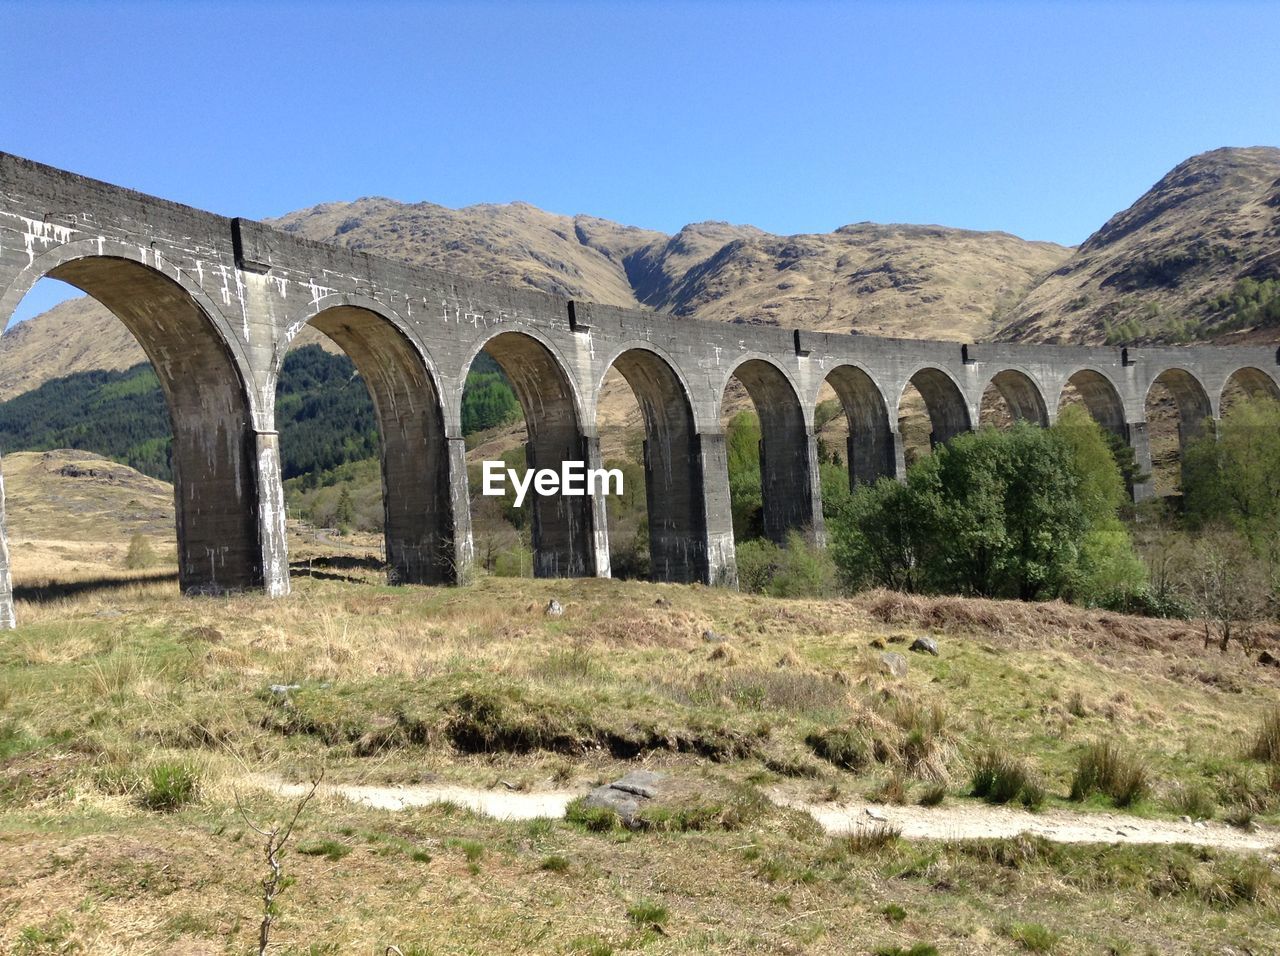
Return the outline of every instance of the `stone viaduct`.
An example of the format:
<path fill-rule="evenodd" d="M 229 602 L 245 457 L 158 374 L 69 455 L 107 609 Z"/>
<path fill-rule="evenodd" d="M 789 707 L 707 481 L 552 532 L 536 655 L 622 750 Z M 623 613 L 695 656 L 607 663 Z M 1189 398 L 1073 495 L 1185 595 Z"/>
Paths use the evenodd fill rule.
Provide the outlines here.
<path fill-rule="evenodd" d="M 229 219 L 0 153 L 0 330 L 33 283 L 48 275 L 74 285 L 107 306 L 136 337 L 156 370 L 170 409 L 181 589 L 195 593 L 254 588 L 279 596 L 289 591 L 283 498 L 274 410 L 277 378 L 291 341 L 309 323 L 335 341 L 354 361 L 374 400 L 381 436 L 387 558 L 394 580 L 413 583 L 457 582 L 473 560 L 468 489 L 461 425 L 461 395 L 469 365 L 483 348 L 504 368 L 524 408 L 531 467 L 555 467 L 566 458 L 600 466 L 596 402 L 607 371 L 617 369 L 631 386 L 643 414 L 652 568 L 658 580 L 733 585 L 736 575 L 721 404 L 731 377 L 745 385 L 762 420 L 763 529 L 776 540 L 795 527 L 823 537 L 813 412 L 824 381 L 832 384 L 850 421 L 848 459 L 854 483 L 904 473 L 897 407 L 909 382 L 924 396 L 936 443 L 976 427 L 984 390 L 994 384 L 1015 417 L 1045 424 L 1054 421 L 1064 389 L 1073 385 L 1098 421 L 1133 446 L 1139 464 L 1150 465 L 1145 399 L 1154 382 L 1166 384 L 1178 402 L 1182 439 L 1220 415 L 1223 390 L 1231 379 L 1250 390 L 1276 393 L 1280 377 L 1275 348 L 1145 348 L 1063 347 L 898 340 L 687 320 L 500 286 L 306 241 L 246 219 Z M 609 554 L 603 499 L 538 496 L 533 505 L 534 572 L 541 576 L 609 576 Z M 14 625 L 7 542 L 0 532 L 0 626 Z"/>

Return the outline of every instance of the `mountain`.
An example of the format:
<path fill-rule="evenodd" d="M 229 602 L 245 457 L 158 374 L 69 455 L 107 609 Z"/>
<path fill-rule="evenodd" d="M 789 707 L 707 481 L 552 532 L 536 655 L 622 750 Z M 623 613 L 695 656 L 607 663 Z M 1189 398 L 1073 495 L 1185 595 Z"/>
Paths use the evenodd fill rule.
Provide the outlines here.
<path fill-rule="evenodd" d="M 691 318 L 783 325 L 818 330 L 965 340 L 990 337 L 994 316 L 1068 258 L 1070 250 L 1051 243 L 1029 242 L 1007 234 L 921 226 L 857 224 L 830 233 L 781 237 L 752 227 L 713 222 L 690 224 L 672 236 L 584 215 L 560 216 L 523 203 L 477 205 L 455 210 L 428 203 L 406 204 L 378 197 L 347 203 L 329 203 L 286 215 L 272 225 L 307 238 L 466 275 L 634 308 L 649 308 Z M 73 300 L 14 328 L 0 339 L 0 401 L 18 395 L 53 377 L 96 369 L 127 369 L 145 358 L 123 326 L 92 300 Z M 301 345 L 323 338 L 313 333 Z"/>
<path fill-rule="evenodd" d="M 1280 148 L 1221 148 L 1192 157 L 1178 165 L 1129 208 L 1115 215 L 1011 310 L 997 338 L 1017 341 L 1098 343 L 1280 340 Z"/>

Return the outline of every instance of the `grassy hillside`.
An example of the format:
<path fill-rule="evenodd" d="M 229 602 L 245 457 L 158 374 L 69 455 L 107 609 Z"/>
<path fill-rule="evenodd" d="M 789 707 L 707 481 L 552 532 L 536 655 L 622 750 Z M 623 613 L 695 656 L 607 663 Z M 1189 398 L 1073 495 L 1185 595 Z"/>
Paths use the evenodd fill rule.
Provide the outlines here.
<path fill-rule="evenodd" d="M 712 590 L 603 581 L 485 581 L 471 589 L 389 589 L 380 585 L 301 579 L 292 599 L 179 600 L 158 588 L 60 606 L 22 606 L 23 629 L 0 646 L 0 692 L 5 702 L 0 771 L 0 869 L 9 946 L 79 945 L 94 952 L 242 951 L 256 934 L 262 849 L 236 803 L 255 821 L 283 820 L 293 803 L 255 790 L 254 774 L 303 779 L 324 765 L 329 782 L 461 782 L 484 787 L 580 791 L 641 765 L 687 782 L 697 792 L 638 832 L 607 828 L 607 821 L 501 823 L 448 807 L 382 812 L 327 797 L 309 806 L 284 865 L 295 882 L 280 899 L 279 948 L 294 952 L 488 952 L 496 947 L 529 952 L 901 952 L 918 943 L 949 953 L 1057 953 L 1217 951 L 1228 945 L 1257 952 L 1277 948 L 1276 875 L 1262 862 L 1217 850 L 1151 846 L 1056 846 L 1034 837 L 904 842 L 889 834 L 833 839 L 802 813 L 776 808 L 766 796 L 781 793 L 825 804 L 868 796 L 984 808 L 968 795 L 975 762 L 990 744 L 1033 768 L 1052 806 L 1113 813 L 1110 800 L 1068 801 L 1073 767 L 1093 741 L 1113 741 L 1149 771 L 1151 794 L 1132 808 L 1142 815 L 1237 814 L 1245 800 L 1276 822 L 1266 765 L 1245 755 L 1278 686 L 1242 656 L 1205 653 L 1192 630 L 1052 606 L 914 599 L 879 593 L 848 602 L 777 601 Z M 904 653 L 905 639 L 927 630 L 940 640 L 940 658 L 910 654 L 905 678 L 881 672 L 879 644 Z M 560 619 L 541 612 L 552 596 L 567 609 Z"/>
<path fill-rule="evenodd" d="M 485 576 L 468 588 L 389 588 L 356 541 L 292 540 L 296 573 L 292 597 L 178 598 L 172 578 L 170 488 L 88 455 L 20 453 L 5 458 L 21 628 L 0 643 L 0 946 L 16 952 L 243 952 L 257 936 L 264 868 L 256 825 L 285 820 L 297 801 L 262 790 L 262 779 L 303 781 L 323 767 L 329 783 L 466 785 L 497 794 L 566 791 L 572 796 L 642 766 L 679 784 L 635 832 L 579 810 L 567 820 L 500 822 L 449 806 L 383 811 L 325 796 L 308 805 L 283 864 L 293 883 L 281 896 L 273 947 L 282 952 L 548 952 L 827 952 L 1056 953 L 1274 951 L 1280 883 L 1266 859 L 1210 847 L 1134 845 L 1132 825 L 1190 815 L 1275 833 L 1280 820 L 1280 765 L 1259 758 L 1260 731 L 1280 694 L 1280 671 L 1253 663 L 1253 653 L 1205 651 L 1198 626 L 1035 604 L 867 593 L 853 599 L 784 601 L 714 589 L 615 581 L 534 581 Z M 1075 814 L 1112 828 L 1109 844 L 1053 844 L 1040 837 L 901 839 L 873 822 L 842 838 L 781 801 L 803 801 L 827 812 L 871 799 L 892 815 L 901 800 L 919 814 L 1015 815 L 969 794 L 992 748 L 1035 783 L 1026 828 Z M 1119 769 L 1138 778 L 1117 796 L 1070 797 L 1083 758 L 1104 742 L 1117 748 Z M 137 532 L 153 535 L 160 562 L 145 576 L 122 567 L 126 542 Z M 939 657 L 906 650 L 923 633 L 938 640 Z M 905 657 L 905 675 L 888 672 L 884 653 Z M 52 575 L 81 589 L 42 587 Z M 543 613 L 553 597 L 564 615 Z"/>

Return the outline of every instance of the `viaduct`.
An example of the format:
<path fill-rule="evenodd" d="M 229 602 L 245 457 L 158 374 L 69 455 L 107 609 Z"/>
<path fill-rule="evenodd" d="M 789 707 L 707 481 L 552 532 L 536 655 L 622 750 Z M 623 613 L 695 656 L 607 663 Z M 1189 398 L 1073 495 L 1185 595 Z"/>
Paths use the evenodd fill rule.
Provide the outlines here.
<path fill-rule="evenodd" d="M 528 464 L 541 469 L 571 458 L 601 467 L 596 408 L 605 374 L 616 368 L 631 386 L 643 414 L 652 569 L 657 580 L 733 585 L 736 575 L 721 403 L 731 377 L 744 384 L 760 416 L 764 532 L 779 541 L 794 527 L 823 537 L 814 424 L 814 408 L 824 382 L 833 385 L 850 423 L 848 459 L 853 482 L 904 474 L 897 408 L 908 383 L 923 394 L 936 443 L 976 427 L 984 390 L 994 384 L 1017 419 L 1054 422 L 1064 389 L 1073 386 L 1096 419 L 1132 446 L 1139 465 L 1150 471 L 1145 398 L 1155 382 L 1166 384 L 1178 403 L 1182 441 L 1220 415 L 1223 390 L 1231 380 L 1249 390 L 1280 394 L 1276 349 L 1062 347 L 896 340 L 679 319 L 491 284 L 299 239 L 248 219 L 229 219 L 0 153 L 0 330 L 37 280 L 53 276 L 98 299 L 128 327 L 152 362 L 170 407 L 180 585 L 186 593 L 260 588 L 274 597 L 289 592 L 283 496 L 274 405 L 281 365 L 292 340 L 308 323 L 335 341 L 352 358 L 373 398 L 381 437 L 387 559 L 394 580 L 412 583 L 457 583 L 473 559 L 461 402 L 467 370 L 482 348 L 496 359 L 512 382 L 526 415 Z M 610 571 L 604 499 L 536 497 L 532 517 L 535 574 L 542 576 L 608 576 Z M 0 627 L 15 624 L 0 485 Z"/>

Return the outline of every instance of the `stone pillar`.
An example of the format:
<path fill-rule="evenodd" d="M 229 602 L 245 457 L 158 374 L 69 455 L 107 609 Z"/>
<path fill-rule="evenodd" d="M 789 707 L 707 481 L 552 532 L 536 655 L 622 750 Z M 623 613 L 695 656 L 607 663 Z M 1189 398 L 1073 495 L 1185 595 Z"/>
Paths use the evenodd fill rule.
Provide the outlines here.
<path fill-rule="evenodd" d="M 1155 494 L 1154 479 L 1151 474 L 1153 468 L 1146 420 L 1125 423 L 1125 437 L 1128 444 L 1133 451 L 1136 469 L 1140 475 L 1146 475 L 1148 479 L 1133 484 L 1130 489 L 1132 500 L 1137 503 L 1151 499 Z"/>
<path fill-rule="evenodd" d="M 572 577 L 590 577 L 596 574 L 597 548 L 594 517 L 594 502 L 588 496 L 539 495 L 531 484 L 528 494 L 532 511 L 531 522 L 534 576 L 541 578 Z M 563 461 L 574 458 L 585 459 L 588 453 L 585 443 L 579 442 L 575 451 L 560 452 L 552 442 L 544 450 L 536 440 L 526 444 L 526 466 L 533 471 L 544 468 L 560 472 Z"/>
<path fill-rule="evenodd" d="M 821 476 L 816 434 L 811 431 L 808 433 L 807 450 L 809 485 L 807 492 L 811 517 L 808 527 L 808 537 L 816 547 L 826 547 L 825 524 L 822 505 Z"/>
<path fill-rule="evenodd" d="M 691 558 L 698 572 L 697 579 L 709 585 L 736 588 L 738 583 L 727 462 L 726 436 L 721 432 L 705 432 L 693 436 L 691 454 L 699 474 L 695 512 L 697 516 L 696 533 L 691 544 Z"/>
<path fill-rule="evenodd" d="M 820 502 L 815 496 L 816 442 L 813 433 L 785 434 L 779 431 L 762 438 L 760 449 L 763 525 L 764 536 L 778 544 L 784 544 L 788 533 L 793 530 L 820 534 L 822 526 Z"/>
<path fill-rule="evenodd" d="M 474 546 L 471 522 L 465 439 L 459 436 L 446 439 L 450 513 L 452 530 L 450 552 L 454 582 L 458 584 L 465 584 L 471 581 L 474 557 Z"/>
<path fill-rule="evenodd" d="M 17 627 L 13 602 L 5 510 L 3 475 L 0 470 L 0 630 Z"/>
<path fill-rule="evenodd" d="M 902 463 L 901 439 L 895 428 L 880 435 L 867 432 L 850 432 L 847 439 L 847 456 L 851 488 L 871 484 L 883 477 L 902 478 Z"/>
<path fill-rule="evenodd" d="M 595 577 L 611 578 L 611 561 L 608 536 L 607 511 L 607 496 L 601 494 L 588 497 L 591 527 L 590 532 L 590 545 Z M 583 436 L 583 460 L 588 471 L 604 468 L 598 434 L 590 433 Z"/>
<path fill-rule="evenodd" d="M 279 433 L 274 431 L 260 431 L 255 433 L 258 492 L 257 517 L 261 549 L 262 582 L 265 593 L 270 597 L 281 597 L 290 593 L 290 587 L 285 505 L 279 451 Z"/>

